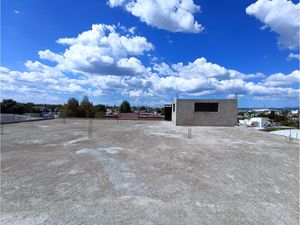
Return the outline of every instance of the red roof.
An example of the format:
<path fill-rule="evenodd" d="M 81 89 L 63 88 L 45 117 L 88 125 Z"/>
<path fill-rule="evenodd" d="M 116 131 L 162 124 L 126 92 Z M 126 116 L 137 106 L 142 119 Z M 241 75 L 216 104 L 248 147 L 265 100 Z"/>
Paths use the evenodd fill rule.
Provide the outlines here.
<path fill-rule="evenodd" d="M 138 115 L 135 113 L 119 113 L 118 116 L 119 119 L 124 120 L 138 120 Z"/>

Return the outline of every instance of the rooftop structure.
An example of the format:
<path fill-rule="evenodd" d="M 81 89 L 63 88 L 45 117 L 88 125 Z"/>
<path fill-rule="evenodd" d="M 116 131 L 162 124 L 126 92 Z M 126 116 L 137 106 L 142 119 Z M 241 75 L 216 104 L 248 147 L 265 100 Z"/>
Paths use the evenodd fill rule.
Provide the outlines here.
<path fill-rule="evenodd" d="M 187 138 L 187 127 L 177 126 L 165 121 L 135 121 L 93 120 L 91 136 L 88 137 L 89 120 L 79 119 L 66 119 L 64 124 L 62 120 L 52 120 L 4 125 L 2 137 L 1 162 L 1 225 L 16 224 L 139 224 L 289 224 L 298 224 L 299 217 L 299 143 L 295 141 L 288 142 L 284 137 L 241 127 L 192 127 L 191 139 Z"/>
<path fill-rule="evenodd" d="M 214 99 L 176 99 L 172 104 L 172 120 L 175 125 L 186 126 L 233 126 L 237 124 L 237 99 L 224 99 L 220 100 Z"/>

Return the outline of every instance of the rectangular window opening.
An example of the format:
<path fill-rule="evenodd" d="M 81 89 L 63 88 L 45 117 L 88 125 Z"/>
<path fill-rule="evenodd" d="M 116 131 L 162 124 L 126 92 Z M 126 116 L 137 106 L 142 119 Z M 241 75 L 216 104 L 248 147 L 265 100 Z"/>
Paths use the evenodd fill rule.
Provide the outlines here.
<path fill-rule="evenodd" d="M 204 102 L 198 103 L 196 102 L 194 106 L 194 111 L 197 112 L 218 112 L 218 105 L 220 104 L 216 103 L 208 102 Z"/>

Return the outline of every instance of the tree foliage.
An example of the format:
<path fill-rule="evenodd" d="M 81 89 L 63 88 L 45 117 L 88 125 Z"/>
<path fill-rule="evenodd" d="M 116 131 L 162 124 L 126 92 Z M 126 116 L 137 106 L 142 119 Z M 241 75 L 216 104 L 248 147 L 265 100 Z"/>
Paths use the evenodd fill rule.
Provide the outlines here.
<path fill-rule="evenodd" d="M 246 113 L 244 111 L 240 111 L 240 113 L 239 111 L 237 115 L 240 116 L 245 116 Z"/>
<path fill-rule="evenodd" d="M 94 118 L 95 116 L 94 107 L 93 109 L 93 104 L 90 102 L 88 97 L 86 96 L 84 96 L 83 99 L 80 104 L 81 117 L 88 118 Z"/>
<path fill-rule="evenodd" d="M 89 101 L 89 100 L 88 96 L 84 96 L 82 100 L 79 104 L 77 99 L 73 98 L 70 98 L 67 103 L 63 107 L 62 111 L 61 112 L 61 117 L 71 117 L 90 118 L 99 118 L 106 113 L 106 109 L 105 105 L 98 104 L 98 105 L 93 106 L 93 103 Z"/>
<path fill-rule="evenodd" d="M 99 118 L 103 115 L 105 115 L 106 111 L 106 106 L 101 104 L 96 105 L 94 107 L 95 117 L 98 118 Z"/>
<path fill-rule="evenodd" d="M 3 99 L 3 100 L 1 103 L 1 113 L 14 114 L 33 113 L 39 113 L 40 111 L 39 107 L 36 106 L 32 103 L 19 103 L 15 101 L 12 99 Z"/>
<path fill-rule="evenodd" d="M 77 99 L 73 98 L 70 98 L 67 103 L 67 104 L 64 105 L 62 110 L 61 115 L 63 117 L 81 117 L 80 107 Z"/>
<path fill-rule="evenodd" d="M 256 116 L 259 117 L 264 117 L 269 118 L 269 115 L 268 115 L 264 113 L 260 113 Z"/>
<path fill-rule="evenodd" d="M 131 108 L 129 102 L 125 100 L 125 102 L 124 100 L 120 106 L 120 110 L 119 108 L 120 113 L 130 113 L 131 112 Z"/>

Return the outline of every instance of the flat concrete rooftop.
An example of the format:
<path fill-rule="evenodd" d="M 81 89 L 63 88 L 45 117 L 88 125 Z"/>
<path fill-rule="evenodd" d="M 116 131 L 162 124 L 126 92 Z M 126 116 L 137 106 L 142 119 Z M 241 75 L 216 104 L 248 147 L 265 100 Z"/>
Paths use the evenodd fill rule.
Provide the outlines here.
<path fill-rule="evenodd" d="M 124 121 L 119 125 L 118 121 L 94 120 L 92 137 L 88 139 L 88 120 L 66 120 L 66 125 L 60 120 L 53 120 L 5 125 L 2 137 L 1 162 L 1 224 L 77 224 L 189 224 L 223 224 L 298 224 L 299 218 L 299 142 L 287 142 L 284 137 L 240 127 L 192 127 L 192 139 L 187 139 L 187 127 L 176 127 L 171 122 L 159 121 Z"/>

